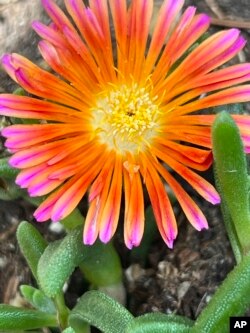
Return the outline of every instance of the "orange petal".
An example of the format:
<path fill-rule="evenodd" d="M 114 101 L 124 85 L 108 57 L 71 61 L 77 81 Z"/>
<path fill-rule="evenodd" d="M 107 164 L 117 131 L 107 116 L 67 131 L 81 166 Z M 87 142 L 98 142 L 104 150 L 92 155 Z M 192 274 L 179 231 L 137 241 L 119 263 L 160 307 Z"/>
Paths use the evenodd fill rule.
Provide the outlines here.
<path fill-rule="evenodd" d="M 169 199 L 162 182 L 152 163 L 148 155 L 148 159 L 144 154 L 140 159 L 143 164 L 143 169 L 141 172 L 145 182 L 150 199 L 156 220 L 160 233 L 163 239 L 170 248 L 174 247 L 173 246 L 173 242 L 177 235 L 177 228 L 175 216 Z"/>
<path fill-rule="evenodd" d="M 140 243 L 143 235 L 144 227 L 144 219 L 145 221 L 144 212 L 144 203 L 142 185 L 138 167 L 132 167 L 133 171 L 132 172 L 131 168 L 124 167 L 123 175 L 124 175 L 125 204 L 124 227 L 124 233 L 125 243 L 128 248 L 131 249 L 135 246 L 138 246 Z"/>
<path fill-rule="evenodd" d="M 113 154 L 110 154 L 109 158 L 106 161 L 100 173 L 90 188 L 89 197 L 90 204 L 86 218 L 84 226 L 83 240 L 85 244 L 92 245 L 95 241 L 98 235 L 100 228 L 100 223 L 102 219 L 102 216 L 109 192 L 112 174 L 113 174 L 114 163 L 115 159 Z"/>
<path fill-rule="evenodd" d="M 204 215 L 196 204 L 182 187 L 166 169 L 160 164 L 159 163 L 157 168 L 160 173 L 172 189 L 185 214 L 190 223 L 198 230 L 207 229 L 208 227 L 207 221 Z"/>
<path fill-rule="evenodd" d="M 102 242 L 107 243 L 112 237 L 117 227 L 120 211 L 121 200 L 122 190 L 122 163 L 121 156 L 117 155 L 114 167 L 114 170 L 107 199 L 102 213 L 102 219 L 100 222 L 100 231 L 99 236 Z"/>
<path fill-rule="evenodd" d="M 169 156 L 168 160 L 166 162 L 170 167 L 188 182 L 200 195 L 208 201 L 214 204 L 218 204 L 220 202 L 220 198 L 219 195 L 213 186 L 209 183 L 203 178 L 185 166 L 173 159 Z"/>

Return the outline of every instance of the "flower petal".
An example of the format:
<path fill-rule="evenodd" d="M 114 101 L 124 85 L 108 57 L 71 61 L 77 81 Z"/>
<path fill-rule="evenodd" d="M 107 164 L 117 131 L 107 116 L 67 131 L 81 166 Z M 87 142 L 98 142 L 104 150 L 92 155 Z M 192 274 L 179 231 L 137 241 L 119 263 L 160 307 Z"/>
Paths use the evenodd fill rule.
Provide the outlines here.
<path fill-rule="evenodd" d="M 160 9 L 157 20 L 154 30 L 149 48 L 147 55 L 146 68 L 148 68 L 148 72 L 149 72 L 157 59 L 159 55 L 163 45 L 167 37 L 176 21 L 175 20 L 184 4 L 184 0 L 164 0 Z"/>
<path fill-rule="evenodd" d="M 208 228 L 208 224 L 206 219 L 204 215 L 201 211 L 196 204 L 182 187 L 166 169 L 160 164 L 158 164 L 157 168 L 160 173 L 172 189 L 187 218 L 192 225 L 199 231 L 205 228 L 206 229 Z"/>
<path fill-rule="evenodd" d="M 161 74 L 165 72 L 167 73 L 173 64 L 198 40 L 205 32 L 209 28 L 210 19 L 207 15 L 203 14 L 193 16 L 195 12 L 195 7 L 189 7 L 184 13 L 178 25 L 177 25 L 164 49 L 162 54 L 157 64 L 155 69 L 152 74 L 152 79 L 155 84 L 160 80 L 164 80 L 165 76 Z"/>
<path fill-rule="evenodd" d="M 213 186 L 209 183 L 203 178 L 185 166 L 173 159 L 169 156 L 167 161 L 166 162 L 170 167 L 188 182 L 200 195 L 208 201 L 214 204 L 216 204 L 220 203 L 220 199 L 219 195 Z"/>
<path fill-rule="evenodd" d="M 144 215 L 144 210 L 143 193 L 141 181 L 138 166 L 131 161 L 126 161 L 123 163 L 124 169 L 123 173 L 124 177 L 125 205 L 124 226 L 124 237 L 126 246 L 130 249 L 140 244 L 143 235 L 145 218 Z"/>
<path fill-rule="evenodd" d="M 109 158 L 106 161 L 101 171 L 93 183 L 90 189 L 89 196 L 89 200 L 90 204 L 86 218 L 84 226 L 83 240 L 84 244 L 88 245 L 92 245 L 95 241 L 98 235 L 100 228 L 100 223 L 102 219 L 102 215 L 109 192 L 111 180 L 113 172 L 115 158 L 114 160 L 114 154 L 110 154 Z"/>
<path fill-rule="evenodd" d="M 163 239 L 170 248 L 174 247 L 173 246 L 173 242 L 177 235 L 177 231 L 176 220 L 173 211 L 172 207 L 167 194 L 157 172 L 148 157 L 144 156 L 140 159 L 143 163 L 141 172 L 145 183 L 150 199 L 156 220 L 160 233 Z"/>
<path fill-rule="evenodd" d="M 120 211 L 121 200 L 122 190 L 122 161 L 120 156 L 118 154 L 115 161 L 114 170 L 107 199 L 104 206 L 102 214 L 102 219 L 100 222 L 100 228 L 99 237 L 102 242 L 107 243 L 112 237 L 117 227 Z"/>
<path fill-rule="evenodd" d="M 98 173 L 99 169 L 93 167 L 89 171 L 82 175 L 81 174 L 77 174 L 69 180 L 69 184 L 72 185 L 68 187 L 56 202 L 53 207 L 51 213 L 51 217 L 52 221 L 58 221 L 62 219 L 71 213 L 76 207 L 86 192 L 90 184 Z"/>

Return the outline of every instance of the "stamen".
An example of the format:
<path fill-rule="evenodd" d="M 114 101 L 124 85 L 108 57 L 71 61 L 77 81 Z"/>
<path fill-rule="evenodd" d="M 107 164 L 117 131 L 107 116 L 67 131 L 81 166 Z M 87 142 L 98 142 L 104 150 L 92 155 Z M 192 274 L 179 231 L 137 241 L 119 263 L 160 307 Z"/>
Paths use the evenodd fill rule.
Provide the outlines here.
<path fill-rule="evenodd" d="M 99 94 L 95 106 L 92 111 L 94 116 L 93 121 L 93 126 L 102 143 L 109 144 L 110 148 L 118 150 L 123 153 L 128 152 L 137 152 L 146 148 L 149 144 L 151 139 L 156 133 L 156 128 L 157 120 L 160 114 L 159 108 L 155 101 L 157 98 L 152 99 L 148 90 L 144 87 L 140 87 L 135 82 L 131 86 L 123 85 L 116 87 L 112 87 L 112 90 Z"/>

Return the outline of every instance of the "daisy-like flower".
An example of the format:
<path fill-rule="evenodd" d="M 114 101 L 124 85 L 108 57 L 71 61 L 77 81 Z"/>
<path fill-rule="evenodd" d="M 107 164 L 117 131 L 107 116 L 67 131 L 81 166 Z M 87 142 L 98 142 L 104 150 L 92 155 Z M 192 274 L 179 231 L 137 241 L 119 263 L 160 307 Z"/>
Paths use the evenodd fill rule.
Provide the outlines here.
<path fill-rule="evenodd" d="M 244 47 L 245 42 L 237 29 L 224 30 L 206 39 L 199 44 L 195 43 L 209 28 L 209 16 L 197 13 L 195 7 L 189 7 L 180 15 L 185 0 L 163 0 L 151 37 L 149 33 L 154 4 L 154 0 L 132 0 L 128 7 L 126 0 L 89 0 L 89 7 L 85 7 L 82 0 L 64 0 L 69 17 L 51 0 L 41 0 L 52 22 L 48 27 L 36 21 L 32 26 L 42 39 L 39 44 L 40 52 L 55 74 L 42 69 L 18 54 L 7 54 L 2 57 L 3 66 L 10 76 L 32 96 L 16 96 L 3 93 L 0 98 L 0 114 L 8 116 L 41 120 L 35 124 L 22 124 L 10 126 L 2 130 L 2 135 L 7 138 L 5 145 L 13 154 L 9 161 L 13 167 L 21 169 L 16 181 L 22 188 L 26 188 L 31 196 L 49 195 L 36 211 L 35 216 L 38 221 L 52 220 L 56 221 L 67 217 L 88 191 L 89 207 L 84 227 L 84 244 L 93 244 L 98 237 L 104 242 L 108 242 L 114 234 L 118 223 L 124 192 L 124 238 L 128 249 L 138 245 L 142 238 L 144 226 L 144 203 L 143 186 L 147 190 L 161 236 L 171 249 L 177 234 L 176 220 L 164 184 L 169 185 L 191 224 L 198 230 L 208 227 L 207 220 L 197 205 L 172 174 L 171 170 L 178 174 L 205 199 L 213 204 L 219 203 L 220 199 L 214 187 L 197 173 L 208 169 L 212 162 L 211 143 L 211 126 L 215 115 L 196 114 L 198 110 L 231 103 L 250 101 L 250 85 L 242 84 L 250 80 L 250 64 L 246 63 L 227 67 L 221 67 Z M 250 116 L 235 115 L 234 119 L 239 126 L 246 151 L 250 151 Z M 110 21 L 115 30 L 115 45 L 112 44 Z"/>

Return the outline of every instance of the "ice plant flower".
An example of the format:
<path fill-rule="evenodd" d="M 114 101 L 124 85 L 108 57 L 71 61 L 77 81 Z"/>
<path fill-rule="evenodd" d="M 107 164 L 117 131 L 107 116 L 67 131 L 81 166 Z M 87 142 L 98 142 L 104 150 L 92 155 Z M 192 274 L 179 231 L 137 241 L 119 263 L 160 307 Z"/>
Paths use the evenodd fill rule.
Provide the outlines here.
<path fill-rule="evenodd" d="M 38 67 L 27 59 L 17 54 L 7 54 L 2 57 L 2 65 L 11 77 L 31 95 L 17 96 L 3 93 L 0 98 L 0 114 L 13 117 L 37 119 L 39 123 L 13 125 L 3 129 L 1 134 L 7 138 L 5 145 L 13 154 L 9 161 L 13 167 L 21 169 L 16 181 L 22 188 L 26 188 L 31 196 L 49 195 L 34 213 L 38 221 L 52 220 L 57 221 L 66 217 L 88 191 L 89 207 L 84 227 L 84 244 L 93 244 L 98 236 L 104 242 L 108 242 L 115 232 L 120 214 L 122 200 L 124 200 L 124 238 L 128 249 L 138 245 L 142 238 L 144 226 L 144 198 L 143 187 L 147 190 L 161 236 L 171 249 L 177 234 L 177 224 L 164 183 L 169 185 L 191 224 L 198 230 L 208 227 L 207 220 L 195 202 L 173 175 L 172 171 L 178 174 L 205 199 L 213 204 L 219 203 L 220 199 L 215 189 L 198 172 L 207 170 L 212 163 L 211 142 L 211 125 L 215 116 L 199 114 L 195 111 L 220 105 L 250 101 L 250 85 L 245 84 L 250 78 L 250 63 L 225 67 L 221 66 L 236 55 L 246 44 L 237 29 L 224 30 L 207 38 L 198 45 L 197 41 L 209 28 L 209 16 L 197 13 L 195 7 L 189 7 L 180 15 L 185 0 L 164 0 L 149 39 L 149 34 L 154 4 L 154 0 L 132 0 L 128 7 L 126 0 L 89 0 L 89 7 L 85 7 L 82 0 L 64 0 L 69 17 L 51 0 L 42 0 L 43 6 L 53 22 L 48 26 L 35 21 L 32 28 L 42 37 L 38 47 L 44 59 L 53 70 L 54 74 Z M 246 152 L 250 151 L 250 116 L 235 114 L 234 118 L 240 129 Z M 111 35 L 112 25 L 115 32 L 114 41 Z"/>

